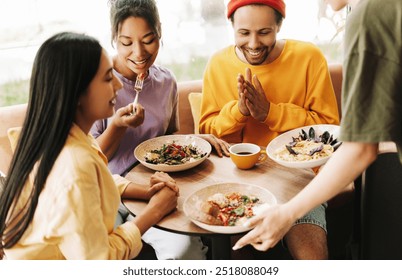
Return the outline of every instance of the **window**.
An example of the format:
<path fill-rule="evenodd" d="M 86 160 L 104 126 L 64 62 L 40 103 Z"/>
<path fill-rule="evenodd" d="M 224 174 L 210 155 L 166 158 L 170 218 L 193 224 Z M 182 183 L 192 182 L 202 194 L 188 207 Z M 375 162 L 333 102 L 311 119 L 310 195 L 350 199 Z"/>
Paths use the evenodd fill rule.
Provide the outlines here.
<path fill-rule="evenodd" d="M 106 1 L 92 0 L 81 1 L 77 0 L 64 1 L 42 0 L 22 0 L 18 1 L 1 1 L 0 6 L 0 106 L 27 102 L 29 78 L 33 60 L 37 50 L 41 43 L 56 32 L 65 31 L 74 31 L 86 33 L 99 39 L 104 47 L 112 54 L 116 51 L 111 47 L 109 17 L 109 9 Z M 171 69 L 175 74 L 178 81 L 201 79 L 203 70 L 210 55 L 219 49 L 233 43 L 233 34 L 230 24 L 225 15 L 227 0 L 157 0 L 162 24 L 162 45 L 156 62 Z M 341 44 L 346 11 L 335 13 L 320 0 L 285 0 L 287 7 L 287 16 L 278 37 L 296 39 L 313 42 L 320 47 L 330 63 L 341 62 L 342 53 Z"/>

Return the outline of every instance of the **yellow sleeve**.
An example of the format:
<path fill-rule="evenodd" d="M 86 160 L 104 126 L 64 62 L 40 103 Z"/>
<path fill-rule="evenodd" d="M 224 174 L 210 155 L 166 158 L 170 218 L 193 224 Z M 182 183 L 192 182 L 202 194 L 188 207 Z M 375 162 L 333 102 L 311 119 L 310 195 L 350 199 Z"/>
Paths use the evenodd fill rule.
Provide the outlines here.
<path fill-rule="evenodd" d="M 58 232 L 55 234 L 50 234 L 50 236 L 62 236 L 59 246 L 62 253 L 67 259 L 130 259 L 138 255 L 142 247 L 141 235 L 138 229 L 133 222 L 128 222 L 115 229 L 110 221 L 114 221 L 117 214 L 117 207 L 114 199 L 120 200 L 116 191 L 111 188 L 112 186 L 100 186 L 100 183 L 95 180 L 88 180 L 95 173 L 96 165 L 86 165 L 85 171 L 81 169 L 75 173 L 80 175 L 72 183 L 63 187 L 65 194 L 57 197 L 61 198 L 57 203 L 57 207 L 58 223 L 51 227 Z M 110 188 L 110 192 L 106 191 Z"/>
<path fill-rule="evenodd" d="M 113 178 L 120 195 L 122 194 L 130 182 L 130 181 L 119 175 L 115 174 L 114 176 L 113 174 Z"/>
<path fill-rule="evenodd" d="M 339 124 L 339 118 L 336 97 L 332 85 L 327 64 L 324 58 L 319 57 L 317 52 L 315 60 L 309 61 L 310 65 L 306 65 L 306 75 L 299 75 L 293 70 L 289 70 L 284 74 L 293 76 L 294 84 L 287 84 L 287 88 L 282 88 L 282 94 L 287 95 L 288 102 L 271 102 L 269 112 L 264 123 L 272 130 L 281 133 L 299 127 L 309 125 L 325 123 L 326 124 Z M 279 76 L 277 80 L 281 80 Z M 304 78 L 301 81 L 300 77 Z"/>
<path fill-rule="evenodd" d="M 229 142 L 242 142 L 242 131 L 249 117 L 242 115 L 238 108 L 237 74 L 245 70 L 237 67 L 232 67 L 228 65 L 232 60 L 227 58 L 230 54 L 229 49 L 225 49 L 212 57 L 209 62 L 204 73 L 203 82 L 203 91 L 201 107 L 200 128 L 200 133 L 210 133 Z M 218 71 L 221 69 L 221 63 L 225 63 L 225 71 Z"/>

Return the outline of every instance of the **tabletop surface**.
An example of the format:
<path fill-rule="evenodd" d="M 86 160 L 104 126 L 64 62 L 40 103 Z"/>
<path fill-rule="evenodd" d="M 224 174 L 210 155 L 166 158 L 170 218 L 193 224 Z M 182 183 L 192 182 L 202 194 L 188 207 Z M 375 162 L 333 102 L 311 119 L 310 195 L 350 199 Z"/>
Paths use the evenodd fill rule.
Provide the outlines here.
<path fill-rule="evenodd" d="M 310 169 L 293 169 L 281 166 L 268 158 L 265 162 L 255 166 L 251 169 L 245 170 L 238 169 L 233 163 L 229 157 L 219 157 L 213 153 L 204 162 L 199 165 L 188 170 L 168 173 L 174 179 L 175 179 L 180 189 L 180 196 L 178 200 L 178 206 L 176 210 L 161 220 L 157 225 L 157 227 L 173 232 L 194 235 L 203 235 L 214 234 L 195 225 L 183 212 L 183 204 L 187 196 L 204 187 L 218 183 L 237 182 L 252 184 L 265 188 L 275 195 L 278 203 L 286 202 L 299 192 L 305 186 L 311 181 L 314 176 L 314 172 Z M 138 163 L 126 176 L 126 178 L 139 184 L 149 185 L 149 180 L 154 171 Z M 148 202 L 124 199 L 123 203 L 132 214 L 140 214 Z"/>

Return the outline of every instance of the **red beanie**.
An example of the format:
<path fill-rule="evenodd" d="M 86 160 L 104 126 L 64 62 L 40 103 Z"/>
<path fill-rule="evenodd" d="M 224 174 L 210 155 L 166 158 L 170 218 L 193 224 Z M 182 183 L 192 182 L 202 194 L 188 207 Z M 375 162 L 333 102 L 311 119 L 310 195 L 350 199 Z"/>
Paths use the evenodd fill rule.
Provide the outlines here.
<path fill-rule="evenodd" d="M 236 9 L 240 8 L 240 7 L 252 4 L 263 4 L 271 7 L 276 10 L 284 17 L 285 17 L 285 8 L 286 6 L 283 0 L 230 0 L 227 7 L 227 17 L 230 18 L 230 16 L 234 13 Z"/>

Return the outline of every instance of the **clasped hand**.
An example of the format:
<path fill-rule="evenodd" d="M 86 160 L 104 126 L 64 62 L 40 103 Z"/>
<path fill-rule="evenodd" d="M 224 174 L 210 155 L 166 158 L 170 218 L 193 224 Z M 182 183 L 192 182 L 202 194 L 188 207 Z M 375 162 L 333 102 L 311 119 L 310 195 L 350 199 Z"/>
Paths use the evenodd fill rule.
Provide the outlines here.
<path fill-rule="evenodd" d="M 270 106 L 270 103 L 267 99 L 265 93 L 259 80 L 256 75 L 252 76 L 251 70 L 247 67 L 245 77 L 240 73 L 237 78 L 238 84 L 239 103 L 238 104 L 240 112 L 245 116 L 250 116 L 259 121 L 260 122 L 264 122 L 268 114 Z"/>
<path fill-rule="evenodd" d="M 157 171 L 151 176 L 150 181 L 150 186 L 148 190 L 148 192 L 151 198 L 156 192 L 157 192 L 161 190 L 162 188 L 166 187 L 168 188 L 175 193 L 175 196 L 179 196 L 179 189 L 177 185 L 175 180 L 166 173 Z"/>
<path fill-rule="evenodd" d="M 177 202 L 179 194 L 179 189 L 174 179 L 170 177 L 167 173 L 161 172 L 156 172 L 151 176 L 150 183 L 149 194 L 152 194 L 148 203 L 148 207 L 160 218 L 167 214 L 173 210 L 177 207 Z"/>

